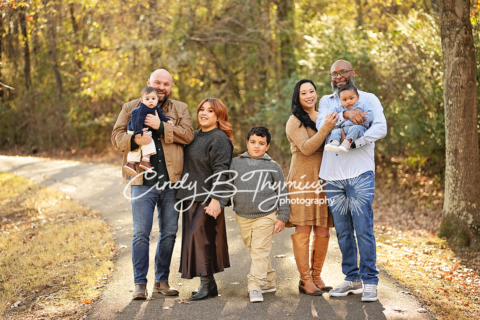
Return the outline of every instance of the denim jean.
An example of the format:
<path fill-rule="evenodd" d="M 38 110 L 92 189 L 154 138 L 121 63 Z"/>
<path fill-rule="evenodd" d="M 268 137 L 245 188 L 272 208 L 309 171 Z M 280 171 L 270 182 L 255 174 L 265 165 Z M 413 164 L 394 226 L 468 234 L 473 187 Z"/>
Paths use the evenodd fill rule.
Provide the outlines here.
<path fill-rule="evenodd" d="M 176 201 L 176 190 L 168 188 L 159 191 L 155 187 L 147 186 L 131 186 L 131 197 L 136 199 L 132 199 L 132 205 L 133 223 L 134 231 L 132 245 L 132 259 L 135 284 L 147 284 L 147 275 L 149 267 L 149 243 L 150 233 L 152 229 L 155 207 L 157 207 L 159 228 L 160 233 L 155 256 L 155 282 L 163 282 L 168 281 L 171 260 L 177 234 L 179 213 L 173 208 Z"/>
<path fill-rule="evenodd" d="M 352 141 L 354 141 L 359 138 L 364 134 L 367 129 L 361 125 L 354 125 L 352 126 L 345 126 L 345 127 L 332 130 L 330 138 L 330 142 L 332 140 L 336 140 L 340 142 L 341 138 L 341 129 L 343 129 L 346 136 L 346 139 L 352 139 Z"/>
<path fill-rule="evenodd" d="M 334 222 L 340 249 L 342 253 L 342 271 L 345 276 L 345 281 L 353 281 L 357 282 L 362 280 L 364 284 L 378 284 L 378 279 L 377 274 L 380 272 L 376 266 L 376 244 L 373 229 L 373 211 L 372 207 L 375 187 L 374 174 L 372 171 L 368 171 L 358 176 L 350 179 L 334 181 L 327 181 L 326 185 L 326 189 L 328 204 L 332 214 Z M 360 255 L 360 265 L 358 268 L 357 253 L 357 242 Z"/>

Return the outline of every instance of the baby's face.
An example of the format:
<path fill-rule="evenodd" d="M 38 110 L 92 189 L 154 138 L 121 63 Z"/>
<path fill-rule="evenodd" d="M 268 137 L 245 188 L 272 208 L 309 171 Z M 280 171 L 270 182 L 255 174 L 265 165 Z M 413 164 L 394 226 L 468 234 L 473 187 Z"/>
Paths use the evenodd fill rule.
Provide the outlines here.
<path fill-rule="evenodd" d="M 358 102 L 359 98 L 358 94 L 355 91 L 351 90 L 346 90 L 341 92 L 339 97 L 342 104 L 345 108 L 350 108 L 356 104 Z"/>
<path fill-rule="evenodd" d="M 143 96 L 141 100 L 143 104 L 150 108 L 154 108 L 158 103 L 158 96 L 156 91 L 151 92 Z"/>

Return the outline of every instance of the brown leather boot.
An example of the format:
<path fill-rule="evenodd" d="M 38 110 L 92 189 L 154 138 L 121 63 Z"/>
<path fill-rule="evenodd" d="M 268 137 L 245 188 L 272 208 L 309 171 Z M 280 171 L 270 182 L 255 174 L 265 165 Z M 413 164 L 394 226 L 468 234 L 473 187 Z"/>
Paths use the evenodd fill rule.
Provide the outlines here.
<path fill-rule="evenodd" d="M 136 175 L 137 174 L 136 165 L 136 164 L 131 162 L 127 162 L 124 167 L 128 173 Z"/>
<path fill-rule="evenodd" d="M 310 273 L 309 258 L 309 233 L 296 233 L 291 236 L 293 244 L 293 250 L 296 262 L 300 275 L 299 292 L 309 295 L 316 295 L 314 296 L 322 295 L 323 292 L 317 288 L 313 282 L 312 277 Z"/>
<path fill-rule="evenodd" d="M 320 237 L 314 236 L 314 243 L 313 241 L 311 260 L 313 282 L 318 288 L 325 292 L 328 292 L 333 289 L 331 286 L 326 286 L 320 275 L 322 270 L 328 249 L 329 237 Z"/>
<path fill-rule="evenodd" d="M 146 161 L 142 159 L 142 160 L 139 165 L 139 167 L 150 173 L 152 173 L 153 172 L 151 163 L 148 161 Z"/>
<path fill-rule="evenodd" d="M 133 294 L 133 300 L 146 300 L 147 298 L 148 293 L 145 284 L 138 284 L 135 286 L 135 290 Z"/>
<path fill-rule="evenodd" d="M 180 292 L 176 289 L 170 286 L 168 282 L 155 282 L 153 290 L 154 293 L 160 293 L 167 296 L 172 296 L 180 294 L 178 293 Z"/>

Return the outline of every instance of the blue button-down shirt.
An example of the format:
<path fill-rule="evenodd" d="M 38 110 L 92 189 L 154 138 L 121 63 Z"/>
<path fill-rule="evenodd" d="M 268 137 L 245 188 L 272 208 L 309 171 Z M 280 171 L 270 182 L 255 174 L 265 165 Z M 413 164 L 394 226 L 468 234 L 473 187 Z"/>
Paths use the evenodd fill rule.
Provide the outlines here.
<path fill-rule="evenodd" d="M 368 171 L 375 171 L 374 153 L 375 141 L 386 136 L 387 132 L 387 126 L 382 106 L 378 98 L 374 94 L 365 92 L 358 90 L 359 94 L 359 101 L 369 105 L 369 109 L 373 111 L 373 119 L 371 127 L 359 138 L 355 142 L 356 148 L 351 148 L 348 153 L 342 152 L 330 152 L 324 151 L 319 177 L 324 180 L 341 180 L 354 178 Z M 326 115 L 336 109 L 341 105 L 340 100 L 335 94 L 327 95 L 322 97 L 319 104 L 319 112 L 316 124 L 317 129 L 323 126 Z M 336 125 L 340 125 L 347 120 L 343 118 L 343 113 L 339 113 Z M 327 144 L 331 136 L 327 136 Z"/>

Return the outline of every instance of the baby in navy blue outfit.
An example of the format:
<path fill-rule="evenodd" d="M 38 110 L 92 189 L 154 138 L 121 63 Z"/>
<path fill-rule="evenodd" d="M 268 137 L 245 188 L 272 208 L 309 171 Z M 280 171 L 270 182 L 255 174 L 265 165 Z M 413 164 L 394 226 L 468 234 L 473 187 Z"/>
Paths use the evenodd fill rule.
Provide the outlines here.
<path fill-rule="evenodd" d="M 137 108 L 132 111 L 131 118 L 127 126 L 127 130 L 134 135 L 139 134 L 143 135 L 144 131 L 143 130 L 145 127 L 152 131 L 152 128 L 144 124 L 148 113 L 154 115 L 156 110 L 161 122 L 165 122 L 173 126 L 175 125 L 170 119 L 165 116 L 158 105 L 158 97 L 156 89 L 152 87 L 145 87 L 141 93 L 141 102 L 138 108 Z M 151 168 L 152 168 L 150 161 L 150 156 L 156 153 L 155 143 L 154 143 L 153 138 L 148 145 L 139 146 L 141 147 L 134 151 L 129 152 L 127 158 L 127 162 L 124 168 L 134 174 L 137 173 L 135 162 L 140 162 L 140 167 L 145 170 L 152 172 Z"/>

